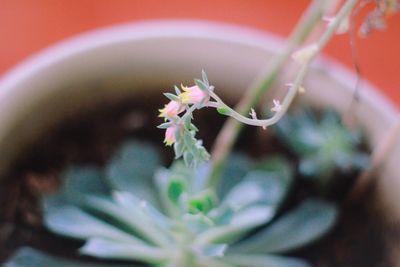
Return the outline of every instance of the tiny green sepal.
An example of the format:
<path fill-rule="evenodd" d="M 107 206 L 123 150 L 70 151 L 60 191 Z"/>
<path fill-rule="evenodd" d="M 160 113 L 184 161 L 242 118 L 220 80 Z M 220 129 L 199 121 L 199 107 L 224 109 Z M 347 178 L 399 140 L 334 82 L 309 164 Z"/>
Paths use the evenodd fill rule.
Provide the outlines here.
<path fill-rule="evenodd" d="M 172 101 L 175 101 L 180 102 L 180 98 L 176 95 L 169 93 L 163 93 L 164 95 L 165 96 Z"/>
<path fill-rule="evenodd" d="M 194 81 L 197 86 L 202 90 L 204 91 L 208 91 L 208 86 L 202 81 L 198 79 L 195 79 Z"/>
<path fill-rule="evenodd" d="M 207 75 L 205 71 L 203 69 L 202 72 L 202 79 L 205 85 L 206 83 L 207 87 L 209 87 L 209 83 Z"/>
<path fill-rule="evenodd" d="M 220 113 L 220 114 L 228 116 L 230 113 L 230 109 L 226 106 L 222 106 L 217 108 L 218 113 Z"/>
<path fill-rule="evenodd" d="M 173 123 L 171 122 L 165 122 L 167 123 L 163 123 L 157 126 L 157 128 L 162 129 L 166 129 L 172 126 Z"/>
<path fill-rule="evenodd" d="M 174 88 L 177 95 L 180 95 L 182 93 L 180 89 L 175 85 Z"/>

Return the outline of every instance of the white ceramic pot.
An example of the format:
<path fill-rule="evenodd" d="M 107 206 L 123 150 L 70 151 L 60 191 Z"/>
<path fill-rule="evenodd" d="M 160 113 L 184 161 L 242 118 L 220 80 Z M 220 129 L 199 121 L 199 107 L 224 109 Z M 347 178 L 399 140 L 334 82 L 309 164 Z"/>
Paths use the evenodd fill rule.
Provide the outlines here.
<path fill-rule="evenodd" d="M 236 101 L 252 80 L 283 43 L 279 38 L 247 29 L 224 25 L 190 21 L 158 22 L 117 26 L 81 35 L 51 47 L 27 60 L 8 73 L 0 83 L 0 175 L 6 173 L 10 165 L 26 146 L 34 142 L 42 134 L 68 116 L 78 115 L 106 98 L 123 98 L 132 93 L 132 89 L 139 90 L 144 94 L 150 90 L 168 90 L 172 85 L 187 81 L 199 76 L 201 69 L 206 69 L 210 80 L 224 97 L 231 97 Z M 351 73 L 330 60 L 319 58 L 307 77 L 306 83 L 307 93 L 303 97 L 317 105 L 331 105 L 341 112 L 349 107 L 354 88 L 355 78 Z M 397 110 L 381 95 L 364 81 L 360 96 L 360 101 L 355 111 L 356 119 L 365 129 L 371 148 L 375 147 L 397 119 Z M 393 222 L 400 222 L 400 168 L 398 161 L 400 157 L 400 139 L 399 137 L 377 180 L 379 202 L 387 219 Z M 392 244 L 394 265 L 400 266 L 400 242 Z"/>

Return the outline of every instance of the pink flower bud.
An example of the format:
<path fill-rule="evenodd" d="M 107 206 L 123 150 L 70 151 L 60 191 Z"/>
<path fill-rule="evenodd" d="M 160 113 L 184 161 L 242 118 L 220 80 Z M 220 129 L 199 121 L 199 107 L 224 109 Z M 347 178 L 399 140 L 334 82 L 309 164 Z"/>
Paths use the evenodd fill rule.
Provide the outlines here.
<path fill-rule="evenodd" d="M 179 96 L 181 99 L 182 103 L 187 104 L 199 104 L 204 103 L 208 101 L 210 97 L 208 93 L 206 91 L 202 90 L 197 86 L 195 85 L 196 86 L 188 87 L 182 86 L 184 93 L 180 94 Z"/>
<path fill-rule="evenodd" d="M 166 106 L 165 104 L 164 108 L 159 110 L 160 114 L 159 113 L 159 117 L 163 117 L 166 119 L 168 119 L 176 116 L 183 111 L 184 111 L 185 107 L 180 103 L 176 101 L 170 101 Z"/>
<path fill-rule="evenodd" d="M 164 142 L 167 146 L 171 146 L 172 144 L 176 142 L 176 131 L 178 130 L 178 126 L 176 125 L 172 125 L 166 129 Z"/>

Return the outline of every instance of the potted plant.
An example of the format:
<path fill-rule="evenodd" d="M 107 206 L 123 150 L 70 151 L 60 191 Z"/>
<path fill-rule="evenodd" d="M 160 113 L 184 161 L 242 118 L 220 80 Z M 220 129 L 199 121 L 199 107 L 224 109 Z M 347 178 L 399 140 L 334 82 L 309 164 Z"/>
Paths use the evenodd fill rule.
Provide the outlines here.
<path fill-rule="evenodd" d="M 43 176 L 18 172 L 27 159 L 32 160 L 43 147 L 40 138 L 50 137 L 60 120 L 72 120 L 92 113 L 103 118 L 108 112 L 93 113 L 100 105 L 103 109 L 130 98 L 138 107 L 148 100 L 161 105 L 160 98 L 154 97 L 172 85 L 195 78 L 203 67 L 210 76 L 204 75 L 191 90 L 185 87 L 188 99 L 183 102 L 184 92 L 180 91 L 167 95 L 171 101 L 182 101 L 184 108 L 176 107 L 174 116 L 184 113 L 178 120 L 188 131 L 179 136 L 175 130 L 167 132 L 166 143 L 175 145 L 176 156 L 183 156 L 188 165 L 207 158 L 207 153 L 192 135 L 196 129 L 191 120 L 192 111 L 208 105 L 223 114 L 261 126 L 267 126 L 282 116 L 301 87 L 307 88 L 304 98 L 314 105 L 326 105 L 343 112 L 348 107 L 353 94 L 349 75 L 330 62 L 321 60 L 319 65 L 311 67 L 310 62 L 347 17 L 357 1 L 347 1 L 317 44 L 295 51 L 316 21 L 322 18 L 324 3 L 316 1 L 306 15 L 281 56 L 275 57 L 274 49 L 280 41 L 244 31 L 237 35 L 235 28 L 195 23 L 182 25 L 178 23 L 131 25 L 102 31 L 67 42 L 51 49 L 19 67 L 2 82 L 1 147 L 3 151 L 0 168 L 6 185 L 19 175 L 31 186 L 42 189 L 49 184 L 41 183 Z M 255 250 L 263 249 L 267 252 L 283 252 L 314 240 L 332 226 L 337 211 L 331 204 L 312 200 L 282 218 L 267 224 L 278 211 L 288 189 L 284 184 L 291 180 L 287 167 L 279 160 L 264 162 L 242 183 L 234 184 L 230 179 L 227 188 L 218 193 L 207 189 L 220 185 L 223 162 L 230 146 L 222 141 L 233 141 L 238 129 L 237 123 L 229 122 L 216 148 L 210 174 L 204 181 L 194 179 L 198 172 L 178 164 L 157 173 L 159 196 L 164 207 L 161 213 L 155 208 L 148 191 L 148 175 L 155 170 L 151 149 L 140 143 L 131 143 L 122 149 L 116 159 L 112 159 L 106 169 L 108 181 L 116 192 L 98 182 L 101 176 L 96 169 L 69 170 L 66 175 L 70 177 L 61 195 L 45 201 L 50 214 L 46 219 L 47 227 L 55 232 L 87 241 L 80 252 L 96 257 L 139 261 L 167 266 L 306 266 L 305 262 L 297 259 L 266 255 Z M 278 70 L 293 53 L 301 68 L 282 104 L 275 101 L 273 121 L 260 121 L 254 111 L 249 118 L 235 113 L 222 99 L 237 102 L 241 95 L 241 89 L 250 83 L 259 68 L 269 61 L 268 72 L 274 75 L 262 75 L 261 87 L 270 86 Z M 395 146 L 394 155 L 399 152 L 398 142 L 389 142 L 395 130 L 387 130 L 397 119 L 393 108 L 368 88 L 363 88 L 354 111 L 355 120 L 362 125 L 372 149 L 384 147 L 381 142 Z M 395 199 L 396 157 L 392 156 L 386 161 L 374 195 L 379 201 L 369 196 L 370 205 L 383 205 L 382 215 L 396 222 Z M 154 116 L 142 115 L 146 108 L 142 106 L 126 117 L 124 110 L 115 112 L 106 128 L 118 127 L 114 116 L 118 113 L 137 135 L 146 136 L 154 124 Z M 24 266 L 38 260 L 42 266 L 62 265 L 61 260 L 44 256 L 28 249 L 7 264 Z M 313 233 L 303 236 L 289 230 L 298 229 L 288 222 L 302 217 L 308 219 L 297 223 Z M 75 129 L 79 137 L 88 117 L 73 124 L 67 124 L 72 135 Z M 121 179 L 126 168 L 146 179 Z M 162 250 L 140 245 L 142 239 L 165 248 L 171 246 L 173 250 Z M 259 241 L 256 235 L 245 237 L 266 224 L 266 233 Z M 91 196 L 87 198 L 82 196 L 93 192 L 113 195 L 113 200 Z M 171 129 L 175 122 L 166 115 L 168 105 L 161 113 L 167 120 L 163 128 Z M 109 224 L 93 219 L 81 210 L 87 208 Z M 207 94 L 198 100 L 192 95 L 194 88 Z M 36 144 L 36 148 L 24 159 L 21 152 Z M 252 99 L 238 108 L 242 112 L 251 107 Z M 210 137 L 205 136 L 205 140 L 213 138 L 214 125 L 209 125 Z M 385 239 L 390 249 L 396 250 L 396 243 Z M 53 140 L 53 152 L 57 150 L 60 138 Z M 274 239 L 274 233 L 289 234 L 283 241 L 280 235 Z M 183 242 L 172 242 L 167 235 L 175 232 L 173 240 Z M 391 263 L 399 262 L 395 255 L 391 255 Z M 108 228 L 108 224 L 118 225 L 122 228 Z M 170 224 L 176 216 L 180 224 Z M 135 194 L 125 194 L 124 190 L 133 190 Z M 239 211 L 244 211 L 239 217 L 232 216 Z M 58 206 L 67 199 L 68 206 Z M 228 246 L 232 251 L 224 258 Z M 134 161 L 123 161 L 133 155 Z M 264 192 L 275 187 L 277 192 Z M 104 128 L 104 124 L 96 126 L 96 130 Z M 105 161 L 100 155 L 96 162 Z M 120 206 L 129 213 L 121 213 Z M 253 99 L 260 95 L 252 92 Z M 218 196 L 223 202 L 218 206 Z M 264 171 L 263 178 L 256 178 Z M 202 190 L 193 190 L 196 185 Z M 77 183 L 73 178 L 81 177 Z M 182 141 L 185 147 L 178 147 Z M 234 166 L 241 166 L 232 160 Z M 325 87 L 322 94 L 321 83 Z M 135 166 L 141 160 L 145 162 Z"/>

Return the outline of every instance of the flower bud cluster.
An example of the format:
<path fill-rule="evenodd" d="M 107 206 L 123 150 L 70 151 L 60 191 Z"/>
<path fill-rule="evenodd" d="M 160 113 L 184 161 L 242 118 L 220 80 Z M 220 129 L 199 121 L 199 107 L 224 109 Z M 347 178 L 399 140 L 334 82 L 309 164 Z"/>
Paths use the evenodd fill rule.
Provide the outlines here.
<path fill-rule="evenodd" d="M 169 103 L 159 110 L 159 117 L 163 118 L 165 122 L 157 127 L 165 129 L 165 134 L 164 143 L 168 146 L 174 146 L 176 158 L 183 157 L 184 161 L 189 165 L 195 165 L 200 162 L 208 159 L 209 155 L 203 146 L 201 141 L 196 139 L 195 135 L 198 130 L 192 122 L 194 110 L 199 109 L 207 105 L 210 99 L 209 89 L 211 90 L 204 72 L 203 75 L 203 80 L 195 80 L 196 85 L 189 87 L 181 85 L 181 89 L 175 86 L 175 90 L 176 94 L 167 93 L 163 94 L 170 99 Z"/>

